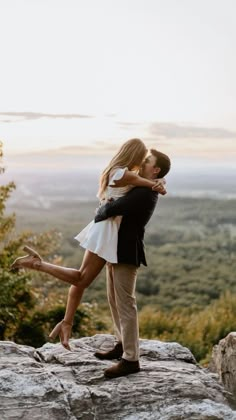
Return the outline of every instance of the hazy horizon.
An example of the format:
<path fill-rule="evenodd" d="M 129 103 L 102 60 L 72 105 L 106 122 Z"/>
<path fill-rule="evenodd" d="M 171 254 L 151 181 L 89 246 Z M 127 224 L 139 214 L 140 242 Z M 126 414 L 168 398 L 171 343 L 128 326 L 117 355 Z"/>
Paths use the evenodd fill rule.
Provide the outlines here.
<path fill-rule="evenodd" d="M 43 202 L 49 203 L 58 195 L 63 199 L 87 201 L 96 200 L 96 196 L 99 177 L 103 169 L 108 163 L 113 153 L 108 153 L 104 155 L 82 155 L 70 153 L 64 154 L 60 149 L 58 153 L 54 150 L 53 152 L 33 153 L 18 155 L 9 155 L 2 160 L 6 171 L 1 177 L 2 182 L 15 181 L 17 188 L 10 203 L 17 207 L 17 203 L 30 197 L 30 201 L 34 207 L 37 200 L 36 196 L 40 197 L 39 209 Z M 236 172 L 235 158 L 222 160 L 194 157 L 176 157 L 171 159 L 172 164 L 170 173 L 166 176 L 168 195 L 171 196 L 200 198 L 204 197 L 222 199 L 231 199 L 236 198 L 235 186 Z"/>

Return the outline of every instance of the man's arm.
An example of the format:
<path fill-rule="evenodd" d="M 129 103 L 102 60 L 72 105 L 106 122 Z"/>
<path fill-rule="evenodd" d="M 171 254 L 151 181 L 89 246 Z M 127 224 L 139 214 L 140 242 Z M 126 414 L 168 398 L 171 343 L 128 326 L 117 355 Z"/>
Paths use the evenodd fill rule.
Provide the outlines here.
<path fill-rule="evenodd" d="M 107 219 L 107 218 L 120 215 L 125 216 L 135 214 L 139 210 L 139 206 L 143 204 L 145 200 L 156 200 L 158 193 L 154 192 L 146 187 L 138 187 L 133 189 L 124 196 L 116 200 L 107 203 L 99 208 L 95 217 L 95 223 Z"/>

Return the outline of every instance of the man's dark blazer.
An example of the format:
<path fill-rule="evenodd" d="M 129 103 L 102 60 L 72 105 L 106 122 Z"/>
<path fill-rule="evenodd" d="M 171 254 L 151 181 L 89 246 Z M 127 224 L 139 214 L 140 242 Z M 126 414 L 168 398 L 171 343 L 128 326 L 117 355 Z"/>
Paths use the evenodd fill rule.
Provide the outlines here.
<path fill-rule="evenodd" d="M 95 218 L 95 222 L 98 222 L 114 216 L 122 215 L 123 216 L 118 235 L 118 263 L 129 264 L 140 266 L 140 264 L 147 265 L 145 256 L 143 239 L 144 239 L 145 226 L 148 222 L 152 215 L 158 198 L 158 192 L 153 192 L 150 188 L 144 187 L 135 187 L 124 196 L 116 200 L 107 203 L 99 208 Z"/>

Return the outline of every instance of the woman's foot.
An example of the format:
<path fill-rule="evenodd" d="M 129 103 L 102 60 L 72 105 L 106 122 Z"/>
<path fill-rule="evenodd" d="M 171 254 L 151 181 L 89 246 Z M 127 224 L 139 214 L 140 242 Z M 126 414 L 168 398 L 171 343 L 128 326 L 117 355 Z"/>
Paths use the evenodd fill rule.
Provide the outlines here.
<path fill-rule="evenodd" d="M 39 267 L 42 261 L 42 259 L 40 255 L 34 250 L 31 248 L 27 246 L 24 246 L 23 250 L 29 253 L 28 254 L 28 255 L 22 257 L 18 257 L 13 263 L 10 267 L 10 271 L 13 270 L 17 270 L 23 268 L 30 268 L 37 269 L 37 267 Z"/>
<path fill-rule="evenodd" d="M 55 339 L 58 335 L 59 336 L 62 346 L 68 350 L 72 350 L 71 349 L 69 345 L 69 339 L 71 335 L 72 324 L 68 322 L 63 319 L 63 320 L 58 323 L 54 328 L 49 335 L 49 338 Z"/>

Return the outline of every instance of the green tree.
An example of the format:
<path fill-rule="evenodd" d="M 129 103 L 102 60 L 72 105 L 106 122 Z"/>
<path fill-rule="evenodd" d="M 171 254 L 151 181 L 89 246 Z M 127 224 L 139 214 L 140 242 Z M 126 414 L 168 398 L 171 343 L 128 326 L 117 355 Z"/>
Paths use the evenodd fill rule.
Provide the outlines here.
<path fill-rule="evenodd" d="M 33 306 L 34 300 L 29 285 L 29 274 L 25 273 L 22 273 L 17 276 L 9 271 L 10 264 L 12 261 L 12 255 L 17 255 L 22 242 L 26 239 L 27 235 L 23 234 L 16 237 L 13 235 L 15 224 L 15 214 L 10 215 L 6 214 L 6 203 L 12 192 L 15 188 L 15 184 L 11 182 L 6 185 L 1 185 L 0 188 L 0 339 L 11 338 L 14 334 L 15 329 L 28 312 Z M 3 154 L 2 143 L 0 143 L 0 159 L 1 163 L 0 168 L 0 175 L 4 173 L 4 168 L 2 166 L 2 158 Z"/>
<path fill-rule="evenodd" d="M 53 231 L 35 235 L 31 232 L 24 232 L 20 234 L 16 234 L 15 227 L 16 218 L 15 214 L 7 214 L 6 207 L 7 200 L 16 187 L 14 182 L 11 182 L 6 185 L 0 185 L 0 340 L 10 339 L 20 343 L 35 346 L 40 346 L 47 340 L 49 331 L 53 328 L 53 326 L 63 318 L 65 310 L 64 306 L 44 306 L 43 310 L 39 310 L 39 300 L 44 301 L 44 295 L 39 288 L 34 289 L 32 285 L 39 279 L 41 284 L 45 285 L 48 279 L 47 275 L 33 271 L 25 271 L 11 272 L 9 268 L 14 259 L 20 255 L 22 246 L 26 243 L 31 246 L 36 248 L 42 256 L 47 255 L 47 258 L 53 262 L 62 262 L 54 253 L 60 243 L 60 233 Z M 105 324 L 101 321 L 97 313 L 95 306 L 88 304 L 82 304 L 77 312 L 75 317 L 74 328 L 77 334 L 85 336 L 96 333 L 97 330 L 101 330 L 105 328 Z M 4 173 L 4 169 L 2 166 L 3 146 L 0 141 L 0 175 Z M 38 300 L 39 292 L 42 297 Z"/>
<path fill-rule="evenodd" d="M 21 249 L 24 243 L 34 246 L 41 252 L 52 252 L 58 244 L 58 236 L 54 233 L 49 232 L 39 235 L 35 235 L 30 232 L 24 232 L 20 234 L 16 234 L 15 229 L 15 224 L 16 218 L 15 214 L 7 214 L 6 209 L 7 200 L 10 196 L 16 187 L 14 182 L 10 182 L 5 185 L 0 185 L 0 339 L 14 339 L 15 332 L 19 329 L 20 325 L 28 319 L 35 305 L 34 292 L 31 284 L 32 274 L 30 271 L 20 271 L 15 273 L 8 270 L 14 258 L 20 255 Z M 2 142 L 0 142 L 0 177 L 4 172 L 4 167 L 2 166 L 3 148 Z"/>

